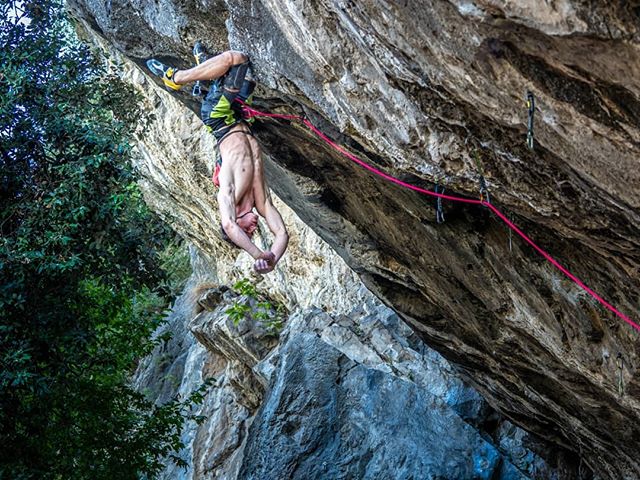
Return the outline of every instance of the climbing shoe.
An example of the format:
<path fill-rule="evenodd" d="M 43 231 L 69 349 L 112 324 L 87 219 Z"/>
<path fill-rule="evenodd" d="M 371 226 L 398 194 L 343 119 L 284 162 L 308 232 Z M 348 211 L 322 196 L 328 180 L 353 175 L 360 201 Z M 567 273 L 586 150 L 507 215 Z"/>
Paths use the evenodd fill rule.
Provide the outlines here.
<path fill-rule="evenodd" d="M 155 59 L 151 59 L 146 62 L 147 66 L 152 73 L 157 76 L 161 78 L 165 85 L 169 88 L 175 90 L 179 90 L 183 85 L 178 84 L 173 81 L 173 77 L 178 70 L 172 67 L 165 65 L 159 61 Z"/>
<path fill-rule="evenodd" d="M 201 41 L 197 41 L 194 46 L 193 49 L 193 55 L 195 59 L 197 66 L 206 60 L 206 51 L 204 46 Z"/>

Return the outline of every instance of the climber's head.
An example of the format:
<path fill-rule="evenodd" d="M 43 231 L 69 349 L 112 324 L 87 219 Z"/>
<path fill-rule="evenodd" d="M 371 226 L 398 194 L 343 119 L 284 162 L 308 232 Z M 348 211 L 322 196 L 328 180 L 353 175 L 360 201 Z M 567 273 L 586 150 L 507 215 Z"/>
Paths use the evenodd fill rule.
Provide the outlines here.
<path fill-rule="evenodd" d="M 257 228 L 258 224 L 258 215 L 251 210 L 244 214 L 237 217 L 236 222 L 245 233 L 251 238 L 253 234 Z"/>
<path fill-rule="evenodd" d="M 251 210 L 236 218 L 236 224 L 251 238 L 253 234 L 257 228 L 258 222 L 258 215 Z M 222 239 L 237 248 L 237 245 L 230 239 L 221 223 L 220 225 L 220 231 Z"/>

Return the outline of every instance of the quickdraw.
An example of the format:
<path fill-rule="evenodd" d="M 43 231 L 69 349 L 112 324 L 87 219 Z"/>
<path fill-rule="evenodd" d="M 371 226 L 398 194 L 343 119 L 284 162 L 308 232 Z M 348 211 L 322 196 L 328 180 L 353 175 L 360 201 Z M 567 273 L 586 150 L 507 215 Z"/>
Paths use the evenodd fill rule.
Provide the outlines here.
<path fill-rule="evenodd" d="M 511 254 L 512 250 L 512 231 L 509 227 L 508 229 L 509 235 L 509 251 Z M 510 213 L 508 215 L 509 220 L 512 222 L 513 222 L 513 215 L 514 214 Z"/>
<path fill-rule="evenodd" d="M 616 362 L 618 370 L 618 393 L 621 398 L 624 394 L 624 380 L 623 376 L 624 360 L 622 355 L 623 354 L 619 352 L 616 359 Z"/>
<path fill-rule="evenodd" d="M 204 54 L 204 49 L 200 41 L 197 41 L 193 48 L 193 55 L 196 61 L 196 65 L 199 65 Z M 202 88 L 201 81 L 197 80 L 194 85 L 192 89 L 192 96 L 197 97 L 202 97 Z"/>
<path fill-rule="evenodd" d="M 489 191 L 484 177 L 481 173 L 480 176 L 480 180 L 479 178 L 480 188 L 480 195 L 479 197 L 481 202 L 491 203 L 490 198 Z"/>
<path fill-rule="evenodd" d="M 197 97 L 201 97 L 202 95 L 202 89 L 200 81 L 198 79 L 194 85 L 192 91 L 192 96 Z"/>
<path fill-rule="evenodd" d="M 439 224 L 444 223 L 445 219 L 442 204 L 442 197 L 436 197 L 436 222 Z M 445 190 L 445 186 L 440 186 L 436 182 L 435 189 L 435 194 L 444 194 Z"/>
<path fill-rule="evenodd" d="M 531 91 L 527 91 L 526 95 L 526 99 L 528 111 L 527 137 L 526 142 L 529 149 L 534 150 L 534 124 L 535 102 L 535 97 Z"/>
<path fill-rule="evenodd" d="M 474 150 L 472 155 L 478 171 L 479 177 L 479 187 L 480 193 L 479 198 L 481 202 L 491 203 L 488 189 L 486 181 L 483 174 L 484 172 L 480 159 L 480 156 L 477 150 Z"/>

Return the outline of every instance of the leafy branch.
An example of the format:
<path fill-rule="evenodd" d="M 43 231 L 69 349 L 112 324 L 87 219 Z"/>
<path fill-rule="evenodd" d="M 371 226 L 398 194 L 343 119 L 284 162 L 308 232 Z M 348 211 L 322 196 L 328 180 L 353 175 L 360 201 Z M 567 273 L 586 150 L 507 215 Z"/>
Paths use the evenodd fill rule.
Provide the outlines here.
<path fill-rule="evenodd" d="M 237 301 L 229 308 L 225 312 L 236 326 L 243 320 L 250 319 L 257 321 L 265 327 L 270 334 L 277 335 L 282 330 L 286 316 L 286 308 L 280 303 L 274 304 L 258 292 L 256 288 L 249 279 L 244 278 L 233 285 L 233 290 L 239 295 L 245 298 L 243 301 Z"/>

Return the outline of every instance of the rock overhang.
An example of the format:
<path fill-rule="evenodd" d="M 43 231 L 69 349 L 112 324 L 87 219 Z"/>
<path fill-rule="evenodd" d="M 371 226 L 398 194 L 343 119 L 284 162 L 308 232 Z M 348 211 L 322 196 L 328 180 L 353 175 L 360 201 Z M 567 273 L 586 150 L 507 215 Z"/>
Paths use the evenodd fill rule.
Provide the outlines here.
<path fill-rule="evenodd" d="M 301 8 L 290 2 L 171 2 L 179 20 L 153 14 L 152 2 L 112 1 L 110 13 L 98 2 L 73 0 L 72 7 L 140 66 L 145 56 L 161 54 L 188 64 L 191 43 L 201 37 L 211 49 L 222 49 L 227 31 L 231 47 L 251 52 L 257 76 L 263 85 L 260 108 L 293 113 L 304 111 L 323 131 L 387 172 L 424 186 L 446 182 L 447 190 L 477 196 L 479 165 L 489 184 L 493 201 L 512 215 L 516 223 L 595 290 L 631 315 L 638 311 L 640 287 L 638 129 L 639 60 L 637 27 L 632 12 L 616 7 L 587 8 L 582 2 L 562 2 L 555 8 L 533 9 L 527 1 L 516 7 L 508 2 L 344 2 L 312 1 Z M 491 402 L 523 426 L 566 446 L 592 453 L 591 467 L 613 478 L 638 475 L 638 431 L 632 427 L 640 415 L 640 382 L 637 371 L 638 335 L 589 299 L 527 246 L 509 238 L 508 231 L 483 208 L 444 204 L 447 222 L 436 225 L 433 200 L 380 181 L 332 151 L 298 125 L 263 120 L 255 130 L 268 156 L 267 171 L 270 186 L 302 219 L 332 245 L 378 296 L 404 316 L 425 341 L 459 364 Z M 525 148 L 526 108 L 523 95 L 528 89 L 536 94 L 535 151 Z M 624 357 L 625 396 L 618 396 L 617 352 Z M 201 230 L 193 234 L 205 249 L 210 242 Z"/>

